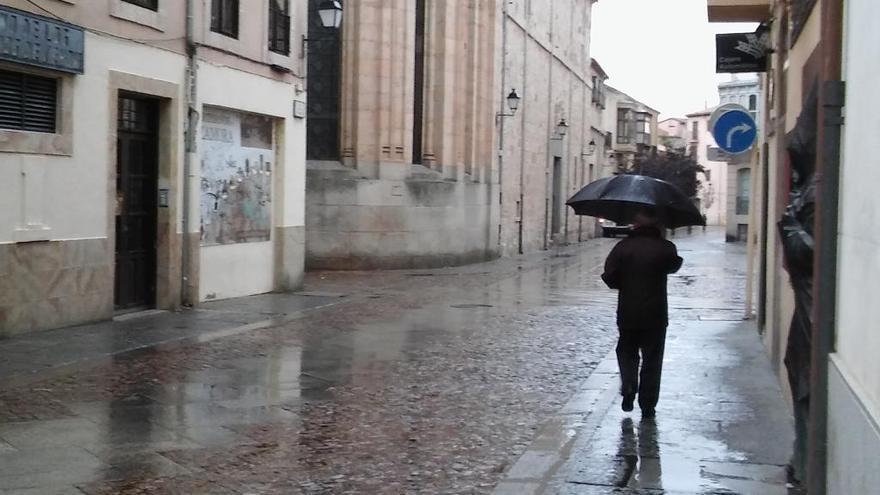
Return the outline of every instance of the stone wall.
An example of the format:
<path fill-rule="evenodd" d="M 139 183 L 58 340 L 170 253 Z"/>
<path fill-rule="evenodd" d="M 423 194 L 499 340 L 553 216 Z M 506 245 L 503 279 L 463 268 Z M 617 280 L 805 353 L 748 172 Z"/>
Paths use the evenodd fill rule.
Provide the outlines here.
<path fill-rule="evenodd" d="M 554 243 L 569 243 L 585 239 L 594 233 L 594 229 L 584 229 L 584 221 L 575 216 L 563 203 L 588 181 L 589 165 L 593 162 L 596 178 L 601 174 L 600 163 L 585 154 L 589 140 L 594 139 L 593 128 L 602 128 L 600 114 L 591 103 L 592 90 L 589 39 L 592 2 L 588 0 L 540 1 L 512 0 L 499 5 L 498 17 L 500 40 L 496 55 L 497 80 L 504 91 L 497 91 L 497 112 L 507 112 L 504 96 L 514 87 L 522 99 L 517 115 L 499 120 L 496 126 L 496 170 L 501 182 L 500 249 L 503 256 L 546 249 Z M 569 126 L 567 136 L 557 136 L 557 125 L 563 118 Z M 561 201 L 553 202 L 554 184 L 558 184 Z M 553 229 L 554 213 L 559 219 L 558 229 Z"/>
<path fill-rule="evenodd" d="M 496 0 L 432 2 L 425 3 L 424 77 L 421 127 L 416 123 L 415 64 L 416 2 L 403 0 L 348 2 L 343 25 L 339 161 L 309 163 L 306 184 L 306 265 L 308 269 L 384 269 L 446 266 L 486 260 L 497 254 L 497 225 L 491 222 L 498 201 L 497 178 L 492 174 L 495 28 Z M 421 128 L 421 153 L 413 153 L 417 129 Z"/>
<path fill-rule="evenodd" d="M 311 166 L 308 172 L 306 235 L 307 270 L 353 270 L 427 268 L 458 265 L 488 260 L 498 255 L 490 231 L 489 213 L 490 185 L 476 182 L 443 180 L 429 172 L 401 180 L 361 178 L 344 166 Z"/>
<path fill-rule="evenodd" d="M 86 323 L 109 318 L 113 315 L 113 255 L 108 239 L 85 239 L 79 240 L 0 244 L 0 338 L 23 332 L 55 328 L 60 326 Z"/>

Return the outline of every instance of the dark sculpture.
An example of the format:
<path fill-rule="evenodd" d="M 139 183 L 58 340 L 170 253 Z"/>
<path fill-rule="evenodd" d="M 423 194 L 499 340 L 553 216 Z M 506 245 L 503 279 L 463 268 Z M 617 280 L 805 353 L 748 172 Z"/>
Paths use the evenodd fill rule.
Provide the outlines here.
<path fill-rule="evenodd" d="M 811 345 L 813 297 L 813 262 L 814 244 L 813 235 L 816 185 L 815 170 L 817 156 L 818 102 L 818 88 L 814 84 L 804 103 L 804 107 L 793 130 L 786 137 L 786 147 L 792 168 L 792 180 L 789 201 L 781 220 L 778 224 L 782 241 L 785 266 L 788 272 L 795 295 L 795 309 L 791 323 L 784 361 L 786 366 L 793 399 L 796 438 L 789 473 L 790 481 L 798 483 L 806 479 L 807 426 L 809 422 Z"/>

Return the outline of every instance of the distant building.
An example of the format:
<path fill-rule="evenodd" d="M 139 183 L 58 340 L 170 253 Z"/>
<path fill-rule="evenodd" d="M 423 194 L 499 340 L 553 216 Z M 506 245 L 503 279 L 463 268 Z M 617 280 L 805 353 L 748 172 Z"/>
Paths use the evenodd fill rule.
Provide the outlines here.
<path fill-rule="evenodd" d="M 668 118 L 658 123 L 659 143 L 660 148 L 664 151 L 677 152 L 685 153 L 688 144 L 687 129 L 687 119 L 683 118 Z"/>
<path fill-rule="evenodd" d="M 747 240 L 750 208 L 750 198 L 752 186 L 752 166 L 751 153 L 743 156 L 731 157 L 728 162 L 727 181 L 727 197 L 726 240 L 731 241 L 743 242 Z M 762 109 L 763 100 L 760 80 L 756 78 L 740 80 L 734 75 L 732 80 L 719 84 L 718 88 L 721 105 L 732 103 L 741 105 L 748 110 L 759 127 L 763 116 Z"/>
<path fill-rule="evenodd" d="M 607 86 L 607 101 L 602 120 L 604 129 L 610 130 L 613 150 L 609 155 L 608 165 L 614 173 L 624 171 L 632 167 L 638 154 L 649 152 L 656 149 L 659 143 L 658 123 L 659 111 L 654 109 L 611 86 Z"/>
<path fill-rule="evenodd" d="M 721 105 L 731 103 L 738 104 L 748 109 L 752 117 L 759 126 L 762 118 L 762 97 L 761 84 L 759 78 L 753 78 L 741 80 L 735 76 L 731 81 L 721 83 L 717 86 Z"/>
<path fill-rule="evenodd" d="M 699 164 L 705 168 L 705 176 L 698 197 L 700 201 L 699 205 L 706 217 L 708 225 L 725 225 L 727 220 L 727 177 L 728 173 L 726 155 L 721 153 L 709 129 L 709 121 L 713 108 L 687 115 L 688 121 L 688 152 Z"/>

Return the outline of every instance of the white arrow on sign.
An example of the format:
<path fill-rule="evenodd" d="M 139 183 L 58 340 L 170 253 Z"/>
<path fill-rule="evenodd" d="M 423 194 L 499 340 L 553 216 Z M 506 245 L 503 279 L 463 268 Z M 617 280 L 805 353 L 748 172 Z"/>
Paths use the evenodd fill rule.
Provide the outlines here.
<path fill-rule="evenodd" d="M 728 132 L 727 139 L 727 147 L 732 149 L 734 136 L 739 133 L 749 132 L 752 128 L 751 126 L 745 123 L 743 123 L 734 127 Z"/>

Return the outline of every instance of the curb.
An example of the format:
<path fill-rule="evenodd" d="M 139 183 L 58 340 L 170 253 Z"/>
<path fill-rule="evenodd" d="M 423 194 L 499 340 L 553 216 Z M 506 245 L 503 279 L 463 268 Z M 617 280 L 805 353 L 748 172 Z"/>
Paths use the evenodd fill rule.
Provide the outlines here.
<path fill-rule="evenodd" d="M 617 399 L 619 386 L 616 353 L 612 350 L 601 362 L 560 410 L 542 422 L 533 441 L 494 489 L 493 495 L 521 495 L 546 493 L 569 458 L 575 447 L 592 437 Z"/>

